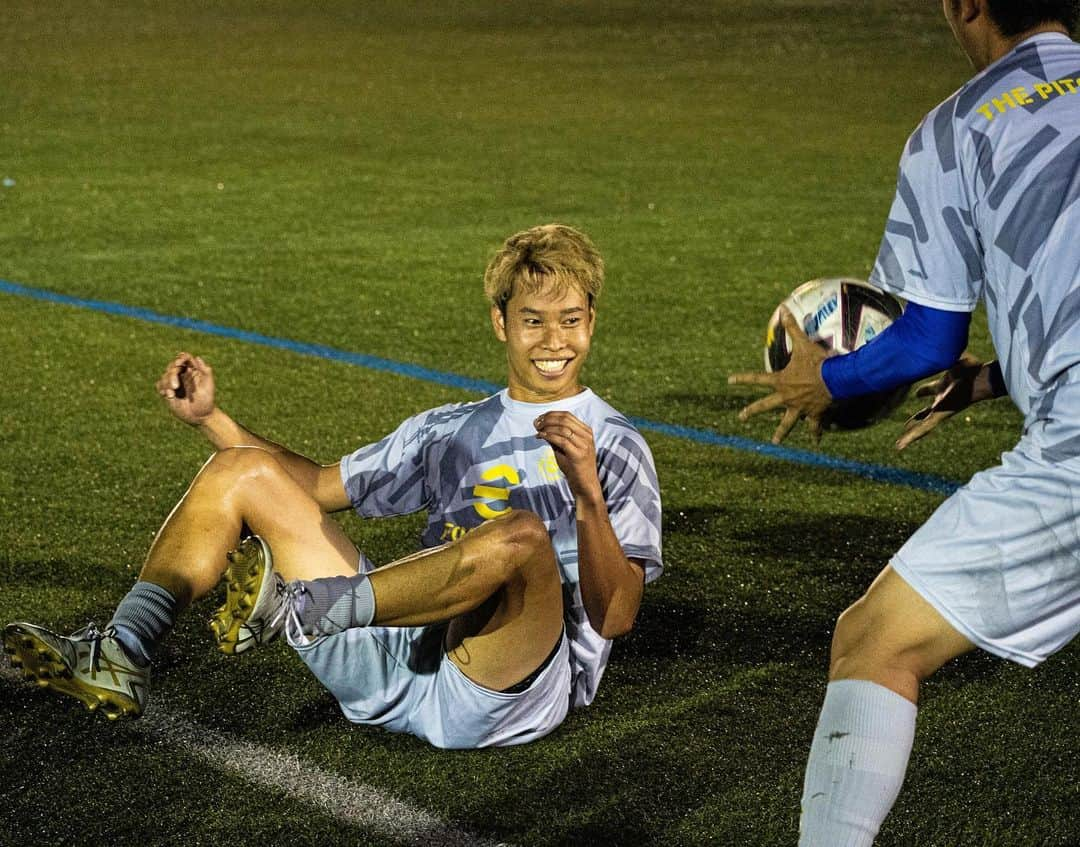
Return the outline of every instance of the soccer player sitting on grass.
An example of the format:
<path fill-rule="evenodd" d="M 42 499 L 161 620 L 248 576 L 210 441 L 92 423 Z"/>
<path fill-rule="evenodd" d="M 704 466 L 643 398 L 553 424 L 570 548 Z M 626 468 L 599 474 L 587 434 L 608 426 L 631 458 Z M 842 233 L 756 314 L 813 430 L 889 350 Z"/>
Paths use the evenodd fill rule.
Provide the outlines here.
<path fill-rule="evenodd" d="M 934 403 L 913 417 L 897 446 L 903 448 L 972 403 L 1007 393 L 1025 415 L 1023 435 L 998 466 L 980 473 L 947 500 L 898 552 L 862 598 L 840 616 L 834 635 L 827 693 L 809 754 L 802 801 L 801 844 L 828 847 L 870 845 L 900 790 L 912 746 L 920 682 L 952 658 L 975 647 L 1032 667 L 1068 643 L 1080 629 L 1080 517 L 1076 492 L 1080 490 L 1080 206 L 1080 49 L 1068 36 L 1080 13 L 1076 0 L 943 0 L 946 19 L 978 74 L 928 115 L 911 137 L 901 160 L 898 188 L 871 281 L 909 300 L 905 314 L 872 343 L 851 354 L 830 358 L 806 339 L 789 313 L 784 321 L 796 345 L 789 366 L 776 374 L 736 374 L 731 381 L 768 385 L 773 393 L 743 409 L 742 418 L 773 408 L 787 407 L 773 440 L 779 442 L 802 416 L 818 434 L 822 414 L 833 400 L 898 386 L 947 368 L 933 385 Z M 985 364 L 962 354 L 971 312 L 983 298 L 998 360 Z"/>
<path fill-rule="evenodd" d="M 604 278 L 602 259 L 588 238 L 570 227 L 547 224 L 515 235 L 494 256 L 483 278 L 495 334 L 506 348 L 509 387 L 482 401 L 444 406 L 411 417 L 385 438 L 324 467 L 250 432 L 214 405 L 214 372 L 201 358 L 180 353 L 157 384 L 172 414 L 201 431 L 217 450 L 164 523 L 136 583 L 103 631 L 92 625 L 66 638 L 25 622 L 8 625 L 4 645 L 27 675 L 112 717 L 140 714 L 146 705 L 152 655 L 182 609 L 206 594 L 226 575 L 226 601 L 211 623 L 221 650 L 238 654 L 285 631 L 288 641 L 352 721 L 412 733 L 439 747 L 464 748 L 531 742 L 555 729 L 571 708 L 592 702 L 614 638 L 632 629 L 646 582 L 661 573 L 661 508 L 654 462 L 644 440 L 629 421 L 579 382 L 595 324 L 595 303 Z M 428 511 L 422 552 L 375 569 L 328 514 L 351 506 L 365 518 Z M 245 525 L 255 533 L 232 552 Z"/>

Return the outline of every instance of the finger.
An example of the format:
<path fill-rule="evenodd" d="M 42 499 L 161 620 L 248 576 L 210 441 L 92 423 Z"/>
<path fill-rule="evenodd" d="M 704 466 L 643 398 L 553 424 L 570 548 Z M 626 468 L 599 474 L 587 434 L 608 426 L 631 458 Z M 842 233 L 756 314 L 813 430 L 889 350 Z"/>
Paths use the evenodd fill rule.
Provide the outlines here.
<path fill-rule="evenodd" d="M 572 442 L 578 439 L 584 440 L 583 435 L 579 435 L 571 428 L 567 426 L 556 425 L 548 423 L 542 429 L 538 430 L 538 434 L 542 437 L 546 435 L 555 435 Z"/>
<path fill-rule="evenodd" d="M 788 409 L 784 414 L 771 440 L 774 445 L 779 445 L 794 427 L 800 418 L 799 412 L 794 409 Z"/>
<path fill-rule="evenodd" d="M 916 397 L 920 397 L 935 396 L 943 387 L 944 379 L 934 379 L 919 384 L 916 388 L 914 393 Z"/>
<path fill-rule="evenodd" d="M 585 451 L 571 439 L 559 433 L 550 432 L 548 433 L 540 433 L 539 437 L 550 445 L 553 450 L 571 459 L 576 459 L 581 458 Z"/>
<path fill-rule="evenodd" d="M 156 383 L 157 392 L 166 398 L 172 398 L 179 387 L 179 371 L 180 367 L 174 362 L 169 366 Z"/>
<path fill-rule="evenodd" d="M 189 365 L 186 361 L 181 363 L 175 363 L 170 370 L 170 387 L 174 390 L 178 390 L 181 388 L 184 374 L 189 369 Z"/>
<path fill-rule="evenodd" d="M 784 402 L 780 394 L 773 393 L 744 407 L 739 413 L 739 420 L 744 422 L 753 416 L 783 406 Z"/>
<path fill-rule="evenodd" d="M 190 395 L 195 389 L 198 383 L 201 379 L 201 373 L 193 368 L 186 368 L 180 373 L 181 388 L 186 395 Z"/>
<path fill-rule="evenodd" d="M 789 336 L 794 341 L 809 341 L 808 337 L 796 318 L 786 306 L 781 305 L 779 308 L 782 326 Z"/>
<path fill-rule="evenodd" d="M 903 450 L 912 443 L 922 438 L 938 426 L 942 421 L 951 416 L 949 412 L 933 412 L 921 420 L 915 423 L 896 441 L 896 450 Z"/>
<path fill-rule="evenodd" d="M 913 428 L 926 419 L 932 413 L 932 406 L 927 406 L 917 411 L 907 419 L 904 425 L 903 431 L 906 432 L 910 429 Z"/>
<path fill-rule="evenodd" d="M 177 355 L 169 365 L 169 369 L 179 369 L 191 365 L 193 358 L 188 352 L 180 352 Z"/>
<path fill-rule="evenodd" d="M 586 424 L 569 412 L 553 411 L 540 416 L 533 422 L 538 431 L 552 427 L 559 428 L 572 434 L 583 441 L 587 440 L 591 441 L 593 437 L 592 429 Z"/>
<path fill-rule="evenodd" d="M 822 433 L 822 422 L 820 418 L 811 418 L 807 417 L 807 424 L 813 444 L 816 446 L 820 444 Z"/>
<path fill-rule="evenodd" d="M 586 448 L 592 446 L 591 433 L 581 432 L 565 425 L 557 426 L 549 423 L 537 432 L 538 436 L 546 440 L 550 438 L 558 439 L 562 443 L 579 448 Z"/>
<path fill-rule="evenodd" d="M 762 385 L 771 386 L 774 382 L 776 378 L 774 374 L 761 372 L 745 372 L 729 375 L 728 380 L 729 385 L 739 384 L 754 385 Z"/>

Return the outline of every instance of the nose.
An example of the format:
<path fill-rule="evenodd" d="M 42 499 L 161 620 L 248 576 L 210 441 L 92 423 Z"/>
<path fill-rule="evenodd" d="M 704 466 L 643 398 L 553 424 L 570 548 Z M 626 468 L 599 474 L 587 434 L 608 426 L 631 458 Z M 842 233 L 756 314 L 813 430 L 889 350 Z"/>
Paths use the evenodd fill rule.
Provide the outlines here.
<path fill-rule="evenodd" d="M 557 351 L 565 347 L 562 329 L 557 323 L 546 327 L 544 331 L 542 342 L 544 348 L 553 351 Z"/>

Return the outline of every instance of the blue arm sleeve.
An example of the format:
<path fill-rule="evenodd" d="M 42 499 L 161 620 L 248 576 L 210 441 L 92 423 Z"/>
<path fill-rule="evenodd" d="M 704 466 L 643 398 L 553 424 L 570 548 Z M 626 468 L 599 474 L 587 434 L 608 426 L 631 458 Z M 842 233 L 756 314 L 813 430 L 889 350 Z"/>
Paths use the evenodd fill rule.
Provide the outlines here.
<path fill-rule="evenodd" d="M 840 400 L 895 388 L 946 369 L 955 363 L 966 347 L 971 316 L 970 312 L 958 312 L 936 309 L 909 302 L 901 317 L 877 337 L 852 353 L 829 358 L 822 365 L 822 376 L 833 398 Z"/>

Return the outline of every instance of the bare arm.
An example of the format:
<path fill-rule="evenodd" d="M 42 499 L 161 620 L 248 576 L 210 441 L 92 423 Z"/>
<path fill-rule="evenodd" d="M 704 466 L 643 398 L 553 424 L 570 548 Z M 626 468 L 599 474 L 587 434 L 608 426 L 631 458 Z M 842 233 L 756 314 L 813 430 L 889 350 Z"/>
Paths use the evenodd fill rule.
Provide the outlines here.
<path fill-rule="evenodd" d="M 575 497 L 579 564 L 579 578 L 583 601 L 591 625 L 602 637 L 611 638 L 628 633 L 632 628 L 641 602 L 644 586 L 644 568 L 626 556 L 614 532 L 598 476 L 594 438 L 590 428 L 570 413 L 555 411 L 541 416 L 536 423 L 539 437 L 549 443 Z"/>
<path fill-rule="evenodd" d="M 321 465 L 277 443 L 256 434 L 245 428 L 216 406 L 213 368 L 200 357 L 181 352 L 168 366 L 156 386 L 159 395 L 163 397 L 171 413 L 180 420 L 197 429 L 218 450 L 240 447 L 258 448 L 271 452 L 296 482 L 319 503 L 323 511 L 337 511 L 348 507 L 350 502 L 340 478 L 339 464 Z"/>

